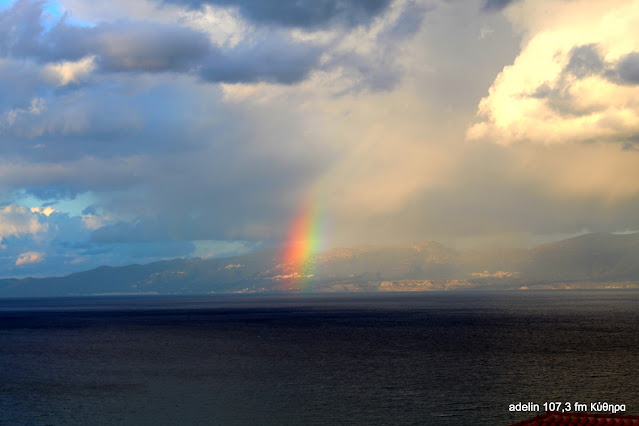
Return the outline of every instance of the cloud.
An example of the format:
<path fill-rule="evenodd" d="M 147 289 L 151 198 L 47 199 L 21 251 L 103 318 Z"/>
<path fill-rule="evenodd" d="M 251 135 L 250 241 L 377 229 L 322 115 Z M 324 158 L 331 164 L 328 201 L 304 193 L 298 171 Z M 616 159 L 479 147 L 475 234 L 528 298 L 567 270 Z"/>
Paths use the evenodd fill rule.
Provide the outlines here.
<path fill-rule="evenodd" d="M 389 38 L 396 41 L 405 39 L 412 36 L 418 32 L 427 13 L 433 11 L 437 8 L 432 4 L 428 5 L 417 1 L 409 1 L 404 4 L 400 14 L 393 24 L 380 35 L 381 38 Z"/>
<path fill-rule="evenodd" d="M 124 265 L 134 263 L 147 263 L 156 260 L 188 256 L 194 252 L 196 246 L 190 242 L 181 241 L 173 242 L 169 241 L 159 242 L 133 243 L 93 243 L 88 241 L 91 231 L 85 228 L 81 217 L 69 215 L 68 213 L 57 212 L 48 216 L 36 213 L 31 214 L 38 217 L 40 223 L 48 231 L 35 234 L 25 233 L 18 236 L 7 235 L 1 246 L 0 266 L 1 276 L 25 276 L 27 270 L 24 265 L 16 264 L 16 260 L 23 256 L 25 261 L 38 259 L 29 254 L 38 253 L 43 261 L 28 264 L 28 276 L 66 275 L 71 272 L 89 269 L 104 265 Z M 220 250 L 224 247 L 224 242 L 219 243 Z"/>
<path fill-rule="evenodd" d="M 36 234 L 47 231 L 47 225 L 39 222 L 37 214 L 32 214 L 25 206 L 12 205 L 8 205 L 0 209 L 0 243 L 4 239 L 11 236 L 20 237 L 26 234 L 36 235 Z"/>
<path fill-rule="evenodd" d="M 230 35 L 226 41 L 214 45 L 212 31 L 193 15 L 183 11 L 181 19 L 171 21 L 164 17 L 162 21 L 121 19 L 113 21 L 99 21 L 92 25 L 76 25 L 65 15 L 48 30 L 42 25 L 44 2 L 20 0 L 0 13 L 0 34 L 8 34 L 0 53 L 14 59 L 29 60 L 42 65 L 41 78 L 59 87 L 95 81 L 110 73 L 179 73 L 200 76 L 205 82 L 230 84 L 264 82 L 290 85 L 304 81 L 314 70 L 351 69 L 364 76 L 360 85 L 376 90 L 387 90 L 396 83 L 398 71 L 392 66 L 393 54 L 385 61 L 366 59 L 359 52 L 349 61 L 347 51 L 331 52 L 350 31 L 357 31 L 358 26 L 399 7 L 390 8 L 391 0 L 337 0 L 269 2 L 219 1 L 210 3 L 218 6 L 237 7 L 251 22 L 269 24 Z M 393 17 L 393 22 L 379 21 L 387 26 L 379 35 L 379 40 L 385 47 L 378 57 L 392 52 L 389 46 L 417 33 L 426 12 L 433 9 L 415 1 L 400 2 L 402 13 Z M 300 33 L 292 33 L 296 28 L 317 29 L 340 22 L 339 27 L 323 31 L 323 37 L 305 37 Z M 206 2 L 186 2 L 177 5 L 199 7 Z M 217 13 L 207 6 L 206 15 Z M 214 25 L 219 25 L 220 19 L 212 21 Z M 35 134 L 30 128 L 26 133 Z"/>
<path fill-rule="evenodd" d="M 0 53 L 3 56 L 24 57 L 26 55 L 36 55 L 40 47 L 39 37 L 44 28 L 40 20 L 44 1 L 17 0 L 9 9 L 0 10 Z"/>
<path fill-rule="evenodd" d="M 635 85 L 639 84 L 639 52 L 632 52 L 627 55 L 620 60 L 617 67 L 617 71 L 620 81 L 626 84 Z"/>
<path fill-rule="evenodd" d="M 578 46 L 572 49 L 569 55 L 569 60 L 563 71 L 565 73 L 569 73 L 580 79 L 601 73 L 604 68 L 604 60 L 599 52 L 596 44 L 587 44 L 589 45 Z"/>
<path fill-rule="evenodd" d="M 105 25 L 98 27 L 94 36 L 100 64 L 106 71 L 124 71 L 139 70 L 149 72 L 178 71 L 188 70 L 206 55 L 210 49 L 209 39 L 200 33 L 185 28 L 148 23 L 137 22 L 133 24 L 126 22 Z"/>
<path fill-rule="evenodd" d="M 19 0 L 9 8 L 0 12 L 0 52 L 4 55 L 16 58 L 31 58 L 43 62 L 51 62 L 45 72 L 55 75 L 62 86 L 91 71 L 96 64 L 104 71 L 143 71 L 148 72 L 187 71 L 209 52 L 210 42 L 204 33 L 177 25 L 152 22 L 139 22 L 123 21 L 99 23 L 94 26 L 79 26 L 68 23 L 64 16 L 54 27 L 47 31 L 41 23 L 43 13 L 44 1 Z"/>
<path fill-rule="evenodd" d="M 45 260 L 43 253 L 35 252 L 26 252 L 21 254 L 16 261 L 15 265 L 18 266 L 23 265 L 43 262 Z"/>
<path fill-rule="evenodd" d="M 95 56 L 89 56 L 77 61 L 64 61 L 56 63 L 47 64 L 44 68 L 43 72 L 46 78 L 55 82 L 57 86 L 63 86 L 74 83 L 78 83 L 82 80 L 86 79 L 95 68 Z"/>
<path fill-rule="evenodd" d="M 488 12 L 493 12 L 500 11 L 507 7 L 511 4 L 521 0 L 485 0 L 481 10 Z"/>
<path fill-rule="evenodd" d="M 399 181 L 394 179 L 378 191 L 370 190 L 379 201 L 376 205 L 373 197 L 365 204 L 360 200 L 353 200 L 354 205 L 334 223 L 332 233 L 342 241 L 360 239 L 363 235 L 384 242 L 409 241 L 419 239 L 430 239 L 454 245 L 479 245 L 489 242 L 498 246 L 526 246 L 544 236 L 575 234 L 579 232 L 610 232 L 617 228 L 639 229 L 639 220 L 633 212 L 639 205 L 639 174 L 637 166 L 639 155 L 635 152 L 624 152 L 613 146 L 605 145 L 590 145 L 583 147 L 577 145 L 510 147 L 479 144 L 461 151 L 443 167 L 436 169 L 439 181 L 425 182 L 416 190 L 395 201 L 386 195 L 391 182 L 399 186 Z M 360 210 L 367 209 L 365 214 L 357 213 L 356 204 Z"/>
<path fill-rule="evenodd" d="M 258 42 L 245 41 L 231 49 L 214 53 L 204 61 L 199 72 L 204 81 L 231 83 L 251 83 L 262 81 L 284 84 L 295 84 L 305 79 L 310 72 L 317 67 L 322 51 L 320 47 L 292 41 L 280 35 L 269 35 L 260 38 Z"/>
<path fill-rule="evenodd" d="M 284 222 L 297 201 L 293 195 L 306 188 L 331 159 L 328 149 L 313 145 L 317 142 L 308 137 L 303 146 L 295 131 L 284 124 L 296 114 L 290 111 L 286 114 L 275 112 L 270 116 L 272 131 L 247 116 L 245 140 L 234 146 L 182 153 L 166 159 L 155 158 L 142 166 L 145 171 L 144 182 L 103 200 L 102 207 L 113 216 L 119 216 L 119 212 L 135 213 L 134 218 L 104 225 L 93 232 L 91 239 L 96 242 L 202 240 L 272 240 L 282 236 Z M 140 203 L 140 193 L 144 193 L 144 203 Z M 177 170 L 174 166 L 175 162 L 181 165 Z M 249 135 L 256 130 L 259 135 Z M 313 149 L 313 154 L 304 152 Z"/>
<path fill-rule="evenodd" d="M 17 122 L 26 117 L 40 115 L 46 108 L 46 102 L 44 99 L 35 97 L 31 99 L 29 106 L 24 108 L 14 108 L 6 112 L 0 120 L 0 131 L 12 127 Z"/>
<path fill-rule="evenodd" d="M 0 30 L 14 38 L 0 38 L 0 203 L 33 207 L 18 215 L 25 225 L 13 232 L 5 228 L 0 269 L 5 275 L 24 274 L 27 268 L 14 265 L 21 253 L 42 252 L 45 261 L 29 266 L 29 274 L 62 274 L 104 264 L 119 265 L 170 257 L 241 252 L 278 244 L 286 237 L 291 219 L 310 202 L 325 214 L 329 245 L 394 242 L 405 240 L 484 241 L 518 244 L 588 230 L 639 229 L 639 171 L 633 121 L 637 108 L 635 13 L 629 2 L 587 2 L 558 0 L 489 2 L 496 13 L 477 13 L 484 2 L 398 0 L 378 3 L 336 1 L 302 2 L 174 2 L 163 4 L 141 0 L 88 3 L 77 0 L 64 0 L 70 15 L 56 23 L 46 17 L 39 2 L 15 2 L 0 13 L 26 21 L 2 20 Z M 464 139 L 481 102 L 482 115 L 477 118 L 477 141 Z M 271 16 L 266 6 L 290 7 L 294 14 Z M 27 225 L 34 220 L 42 228 L 32 233 Z M 321 4 L 331 6 L 320 14 L 314 8 Z"/>
<path fill-rule="evenodd" d="M 225 7 L 236 7 L 245 18 L 256 24 L 270 25 L 309 29 L 315 29 L 334 24 L 339 24 L 350 27 L 367 24 L 375 17 L 382 13 L 390 4 L 392 0 L 265 0 L 261 1 L 243 0 L 165 0 L 165 2 L 194 8 L 199 8 L 206 5 Z"/>
<path fill-rule="evenodd" d="M 53 213 L 57 211 L 58 210 L 56 210 L 50 206 L 47 206 L 42 208 L 40 207 L 33 207 L 29 210 L 32 212 L 39 213 L 44 215 L 48 217 L 49 216 Z"/>
<path fill-rule="evenodd" d="M 337 75 L 342 86 L 341 91 L 337 86 L 333 89 L 338 96 L 351 93 L 390 91 L 397 87 L 406 72 L 404 50 L 419 33 L 422 29 L 424 20 L 428 14 L 434 12 L 438 6 L 409 0 L 394 2 L 388 9 L 386 13 L 369 28 L 363 28 L 339 38 L 332 49 L 325 51 L 321 59 L 320 69 L 323 73 Z"/>
<path fill-rule="evenodd" d="M 170 115 L 153 120 L 162 131 L 157 138 L 148 137 L 145 129 L 133 140 L 153 154 L 140 159 L 128 173 L 137 173 L 139 180 L 115 192 L 100 195 L 100 204 L 106 214 L 119 219 L 94 230 L 90 238 L 96 243 L 191 240 L 234 240 L 278 242 L 286 235 L 288 223 L 311 188 L 328 179 L 324 203 L 334 210 L 336 222 L 351 223 L 359 217 L 392 217 L 410 206 L 421 192 L 437 186 L 451 177 L 454 161 L 445 148 L 451 141 L 432 124 L 450 120 L 454 115 L 443 115 L 442 102 L 464 104 L 459 98 L 468 94 L 464 87 L 458 94 L 420 91 L 413 85 L 402 86 L 403 71 L 401 65 L 412 66 L 407 57 L 421 67 L 425 63 L 437 63 L 439 69 L 434 74 L 443 79 L 460 75 L 475 83 L 479 79 L 489 84 L 497 65 L 491 65 L 488 71 L 478 66 L 472 76 L 458 70 L 470 56 L 475 62 L 481 58 L 474 45 L 466 46 L 466 40 L 448 40 L 442 45 L 443 34 L 434 32 L 448 27 L 412 23 L 409 31 L 400 31 L 401 23 L 411 13 L 424 13 L 423 19 L 439 20 L 438 10 L 418 7 L 411 2 L 399 4 L 371 28 L 363 28 L 338 40 L 341 46 L 329 52 L 337 58 L 321 63 L 326 70 L 313 73 L 295 86 L 275 86 L 268 84 L 238 84 L 232 88 L 246 94 L 229 102 L 210 86 L 191 87 L 181 80 L 168 81 L 145 110 L 149 118 L 154 116 L 152 105 L 170 105 L 172 111 L 189 111 L 184 122 L 178 122 Z M 278 46 L 291 40 L 282 34 L 258 33 L 253 34 L 259 46 Z M 379 238 L 380 232 L 360 232 L 348 242 Z M 471 42 L 475 44 L 481 23 L 467 29 Z M 431 49 L 424 49 L 421 28 L 428 32 Z M 173 122 L 180 126 L 174 137 L 164 137 Z M 205 142 L 191 149 L 186 142 L 192 137 Z M 167 157 L 158 154 L 169 146 L 177 147 Z M 249 38 L 240 43 L 239 51 L 252 44 Z M 93 165 L 91 176 L 105 166 Z M 459 52 L 459 56 L 445 57 L 449 51 Z M 432 57 L 423 57 L 425 51 L 438 53 Z M 362 90 L 349 90 L 361 81 Z M 414 75 L 413 79 L 421 83 L 424 75 Z M 470 111 L 475 101 L 464 101 Z M 373 85 L 378 91 L 363 90 Z M 170 90 L 178 83 L 180 90 Z M 460 17 L 451 12 L 451 19 Z"/>
<path fill-rule="evenodd" d="M 61 162 L 0 162 L 0 178 L 2 190 L 22 190 L 42 200 L 63 199 L 73 199 L 79 194 L 91 189 L 95 191 L 116 190 L 133 185 L 141 179 L 135 173 L 138 164 L 135 158 L 130 158 L 126 160 L 120 158 L 112 159 L 98 159 L 94 157 L 84 157 L 78 160 Z"/>
<path fill-rule="evenodd" d="M 82 215 L 82 221 L 85 227 L 90 230 L 95 230 L 103 226 L 107 223 L 112 222 L 115 220 L 113 217 L 105 216 L 100 216 L 93 214 L 89 213 Z"/>
<path fill-rule="evenodd" d="M 549 19 L 534 11 L 532 2 L 528 1 L 512 12 L 517 22 L 529 28 L 528 40 L 512 65 L 505 67 L 495 80 L 487 96 L 481 100 L 478 110 L 479 121 L 468 130 L 468 138 L 485 140 L 505 145 L 521 142 L 544 144 L 592 142 L 593 141 L 627 143 L 633 141 L 639 133 L 639 87 L 633 83 L 639 35 L 632 30 L 639 19 L 639 10 L 633 2 L 621 0 L 589 8 L 590 3 L 582 1 L 548 1 L 547 6 L 554 18 Z M 579 20 L 574 19 L 575 12 L 581 15 Z"/>
<path fill-rule="evenodd" d="M 75 61 L 88 56 L 95 56 L 95 62 L 103 70 L 109 72 L 134 71 L 155 72 L 178 71 L 187 71 L 199 62 L 209 51 L 211 47 L 208 38 L 201 32 L 175 25 L 146 22 L 119 21 L 114 23 L 102 23 L 92 27 L 73 26 L 62 21 L 45 35 L 46 39 L 41 49 L 41 57 L 50 61 L 70 60 Z"/>

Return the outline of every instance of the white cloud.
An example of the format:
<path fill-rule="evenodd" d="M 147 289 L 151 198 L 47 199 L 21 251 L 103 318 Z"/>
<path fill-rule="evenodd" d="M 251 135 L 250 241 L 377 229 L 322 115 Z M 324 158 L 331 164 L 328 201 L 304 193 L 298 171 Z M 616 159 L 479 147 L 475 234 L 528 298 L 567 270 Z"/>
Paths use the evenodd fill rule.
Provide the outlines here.
<path fill-rule="evenodd" d="M 44 261 L 44 254 L 39 252 L 27 252 L 20 254 L 16 262 L 16 266 L 28 264 L 39 263 Z"/>
<path fill-rule="evenodd" d="M 66 61 L 53 64 L 47 64 L 44 68 L 43 72 L 46 79 L 50 81 L 55 82 L 57 86 L 64 86 L 72 83 L 76 83 L 86 78 L 95 68 L 95 56 L 89 56 L 77 61 Z"/>
<path fill-rule="evenodd" d="M 33 207 L 29 210 L 34 213 L 39 213 L 44 215 L 48 217 L 49 216 L 53 213 L 58 211 L 50 206 L 48 206 L 43 208 L 37 207 Z"/>
<path fill-rule="evenodd" d="M 9 205 L 2 208 L 0 208 L 0 243 L 4 237 L 5 238 L 11 236 L 19 237 L 26 234 L 30 234 L 34 235 L 47 230 L 47 225 L 39 222 L 38 215 L 30 212 L 25 206 Z"/>
<path fill-rule="evenodd" d="M 549 0 L 541 8 L 538 0 L 527 0 L 508 9 L 510 19 L 526 31 L 526 37 L 521 52 L 512 65 L 505 67 L 495 80 L 486 97 L 480 101 L 478 115 L 481 120 L 469 129 L 467 135 L 469 139 L 482 139 L 504 145 L 520 142 L 530 142 L 544 145 L 592 141 L 625 141 L 639 133 L 639 85 L 622 84 L 609 75 L 624 56 L 639 50 L 639 3 L 631 0 L 621 0 L 605 2 Z M 570 72 L 576 49 L 591 45 L 601 57 L 602 70 L 580 73 Z"/>

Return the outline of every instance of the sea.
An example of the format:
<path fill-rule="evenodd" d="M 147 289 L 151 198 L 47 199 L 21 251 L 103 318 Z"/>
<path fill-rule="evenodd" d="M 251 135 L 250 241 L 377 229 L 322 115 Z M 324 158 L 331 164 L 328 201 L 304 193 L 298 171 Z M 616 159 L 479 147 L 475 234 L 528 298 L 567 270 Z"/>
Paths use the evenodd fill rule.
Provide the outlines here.
<path fill-rule="evenodd" d="M 358 294 L 154 296 L 115 296 L 56 298 L 0 299 L 0 425 L 111 425 L 507 425 L 532 417 L 548 408 L 578 410 L 624 405 L 625 413 L 639 415 L 639 291 L 577 291 L 379 293 Z"/>

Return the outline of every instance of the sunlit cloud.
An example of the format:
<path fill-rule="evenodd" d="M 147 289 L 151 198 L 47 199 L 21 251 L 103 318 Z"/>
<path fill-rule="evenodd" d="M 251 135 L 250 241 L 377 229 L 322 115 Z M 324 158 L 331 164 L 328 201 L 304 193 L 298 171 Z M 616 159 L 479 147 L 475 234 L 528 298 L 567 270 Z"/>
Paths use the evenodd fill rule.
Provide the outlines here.
<path fill-rule="evenodd" d="M 526 32 L 524 47 L 512 65 L 506 66 L 495 80 L 487 96 L 480 101 L 478 113 L 480 121 L 468 129 L 468 139 L 480 139 L 504 145 L 522 142 L 550 145 L 554 144 L 597 141 L 625 143 L 634 143 L 639 129 L 639 81 L 634 81 L 637 65 L 633 59 L 639 50 L 639 33 L 634 30 L 639 24 L 639 4 L 633 1 L 623 0 L 607 2 L 569 1 L 545 1 L 543 8 L 538 7 L 538 1 L 529 1 L 515 4 L 508 11 L 510 18 Z"/>
<path fill-rule="evenodd" d="M 26 252 L 21 254 L 16 261 L 16 266 L 38 263 L 43 262 L 45 259 L 43 253 L 37 252 Z"/>
<path fill-rule="evenodd" d="M 8 205 L 0 209 L 0 243 L 5 238 L 12 236 L 16 237 L 20 237 L 26 234 L 36 235 L 36 234 L 47 231 L 47 225 L 40 223 L 37 214 L 33 214 L 25 206 L 12 205 Z"/>
<path fill-rule="evenodd" d="M 67 61 L 51 64 L 47 64 L 44 68 L 45 77 L 55 82 L 57 86 L 64 86 L 72 83 L 76 83 L 88 77 L 95 68 L 95 56 L 91 56 L 75 61 Z"/>
<path fill-rule="evenodd" d="M 29 210 L 32 212 L 39 213 L 44 215 L 48 217 L 49 216 L 53 213 L 57 211 L 53 207 L 49 206 L 45 206 L 47 207 L 33 207 Z"/>

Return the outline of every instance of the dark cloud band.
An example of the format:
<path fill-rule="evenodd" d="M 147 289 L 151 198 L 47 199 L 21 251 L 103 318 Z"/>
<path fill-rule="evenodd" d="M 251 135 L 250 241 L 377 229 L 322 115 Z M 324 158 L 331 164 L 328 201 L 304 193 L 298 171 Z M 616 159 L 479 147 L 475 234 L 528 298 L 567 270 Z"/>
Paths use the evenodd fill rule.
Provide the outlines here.
<path fill-rule="evenodd" d="M 485 0 L 482 10 L 486 12 L 497 12 L 502 10 L 511 4 L 516 2 L 520 0 Z"/>
<path fill-rule="evenodd" d="M 47 32 L 42 24 L 44 2 L 20 0 L 10 8 L 0 13 L 0 56 L 32 59 L 40 63 L 76 61 L 93 55 L 97 71 L 104 73 L 117 72 L 173 72 L 198 74 L 205 82 L 250 83 L 262 81 L 283 84 L 294 84 L 303 80 L 318 66 L 320 57 L 327 47 L 309 44 L 292 40 L 279 30 L 265 30 L 259 38 L 248 39 L 231 48 L 223 49 L 213 45 L 205 33 L 178 25 L 147 22 L 120 21 L 88 27 L 70 24 L 63 18 Z M 289 27 L 315 27 L 339 21 L 351 26 L 368 21 L 386 8 L 391 0 L 365 0 L 270 1 L 258 2 L 246 1 L 212 0 L 211 4 L 237 7 L 253 21 Z M 414 33 L 421 22 L 424 11 L 413 6 L 411 20 L 403 19 L 395 37 L 405 32 Z M 174 0 L 177 3 L 192 7 L 202 6 L 203 1 Z"/>
<path fill-rule="evenodd" d="M 206 5 L 237 8 L 245 19 L 257 24 L 273 25 L 285 27 L 306 28 L 317 28 L 337 23 L 351 27 L 368 23 L 375 17 L 382 13 L 390 4 L 392 0 L 262 0 L 258 1 L 252 0 L 164 0 L 164 3 L 170 3 L 193 8 L 199 8 Z"/>

